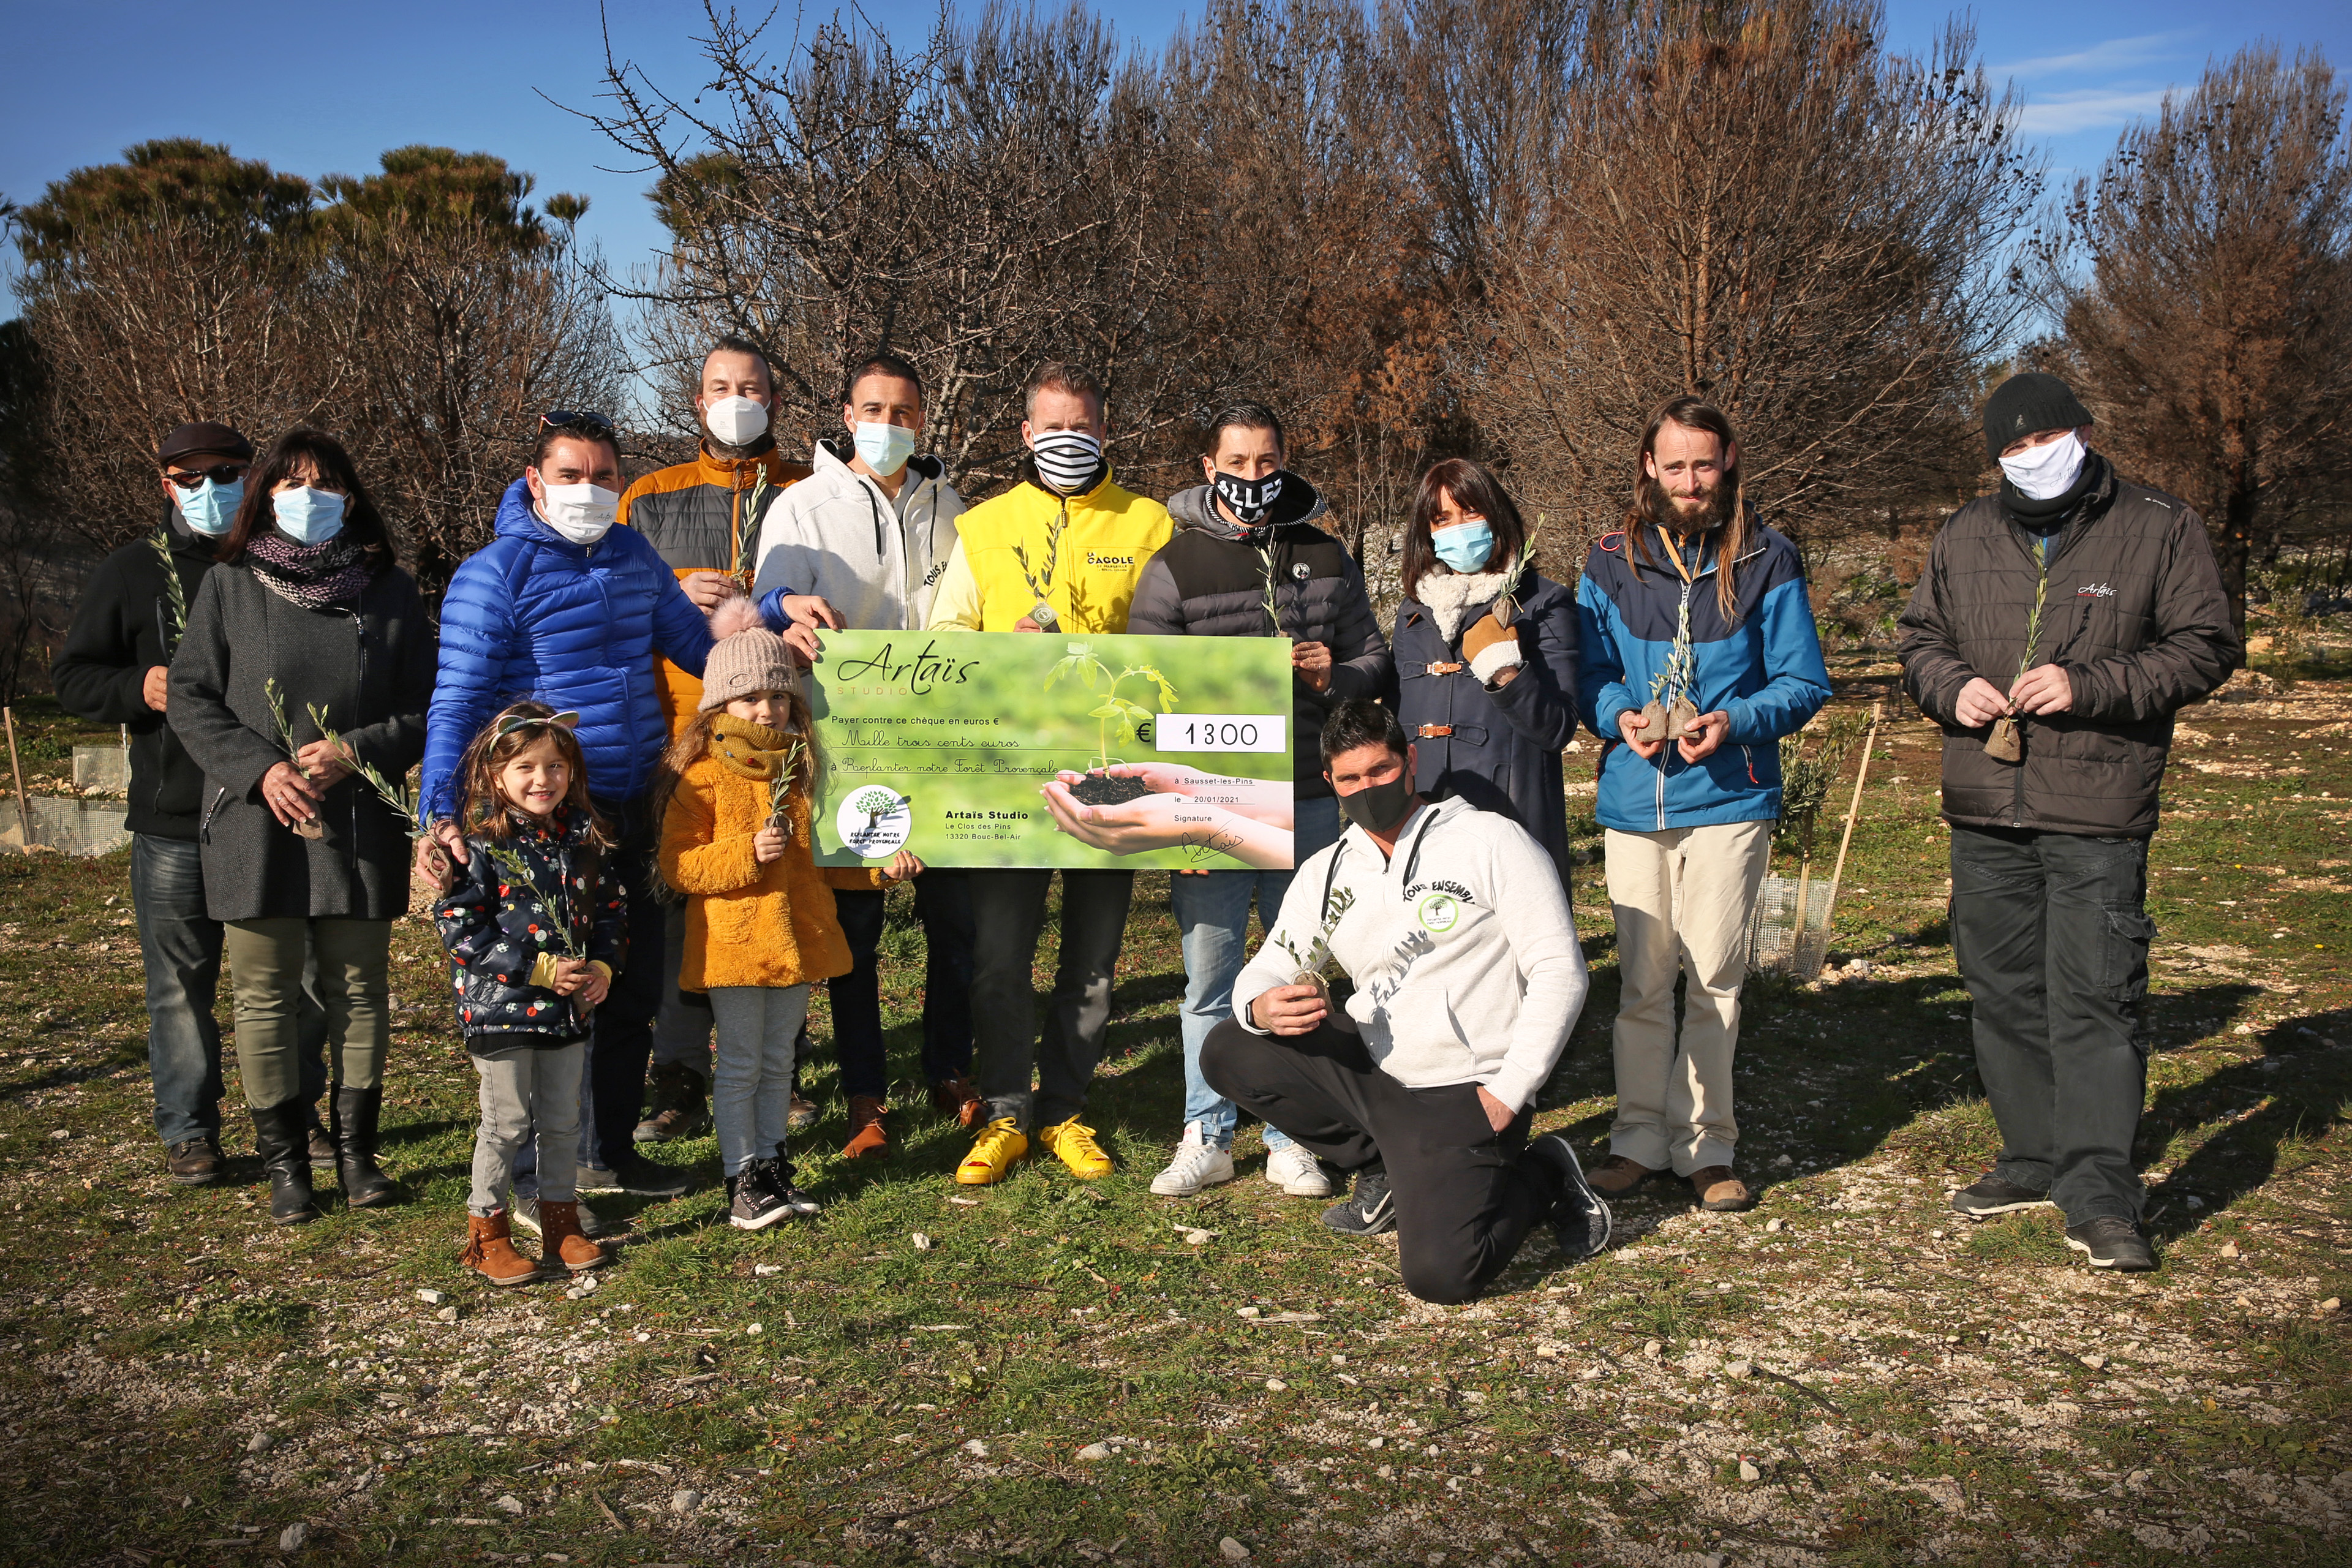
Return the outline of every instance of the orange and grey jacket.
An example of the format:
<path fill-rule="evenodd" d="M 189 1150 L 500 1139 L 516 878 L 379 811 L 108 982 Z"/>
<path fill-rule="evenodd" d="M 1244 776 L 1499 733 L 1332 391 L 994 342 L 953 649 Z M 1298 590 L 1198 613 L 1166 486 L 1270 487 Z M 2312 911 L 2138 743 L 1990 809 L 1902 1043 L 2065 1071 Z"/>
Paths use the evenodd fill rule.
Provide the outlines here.
<path fill-rule="evenodd" d="M 694 571 L 721 571 L 735 576 L 748 593 L 756 565 L 756 546 L 765 511 L 782 490 L 810 475 L 810 466 L 783 459 L 774 450 L 755 458 L 727 459 L 711 457 L 706 449 L 694 460 L 648 473 L 630 486 L 620 500 L 617 521 L 644 536 L 681 580 Z M 656 664 L 663 713 L 674 735 L 692 718 L 701 693 L 700 680 L 665 658 Z"/>

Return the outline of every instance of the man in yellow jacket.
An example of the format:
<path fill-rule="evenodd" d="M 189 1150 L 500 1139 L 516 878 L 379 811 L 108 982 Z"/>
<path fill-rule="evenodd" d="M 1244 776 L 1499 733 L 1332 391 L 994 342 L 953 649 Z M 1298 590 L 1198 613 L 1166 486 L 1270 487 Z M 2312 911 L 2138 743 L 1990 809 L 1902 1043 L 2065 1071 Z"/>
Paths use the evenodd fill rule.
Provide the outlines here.
<path fill-rule="evenodd" d="M 640 477 L 621 497 L 616 521 L 645 535 L 677 575 L 688 595 L 708 614 L 727 599 L 750 593 L 756 545 L 766 511 L 784 489 L 809 476 L 810 466 L 782 458 L 770 424 L 774 400 L 771 367 L 761 351 L 748 340 L 726 335 L 716 342 L 703 363 L 694 405 L 704 432 L 697 458 Z M 673 908 L 665 928 L 670 968 L 652 1045 L 649 1116 L 635 1128 L 636 1142 L 656 1142 L 695 1136 L 708 1130 L 707 1099 L 711 1074 L 709 1010 L 680 996 L 674 977 L 684 938 L 682 908 Z M 673 737 L 695 716 L 702 682 L 665 658 L 656 661 L 662 707 Z"/>
<path fill-rule="evenodd" d="M 1122 633 L 1144 565 L 1173 533 L 1167 510 L 1113 483 L 1104 451 L 1104 389 L 1095 374 L 1076 366 L 1048 363 L 1034 373 L 1026 390 L 1023 437 L 1030 449 L 1015 488 L 962 513 L 958 542 L 932 601 L 928 627 L 1005 632 Z M 1033 1134 L 1083 1179 L 1108 1173 L 1111 1162 L 1079 1117 L 1108 1027 L 1113 980 L 1132 890 L 1133 872 L 1064 869 L 1060 959 L 1041 1039 L 1031 978 L 1053 871 L 1046 869 L 972 870 L 974 1079 L 991 1120 L 956 1173 L 961 1184 L 994 1184 L 1027 1153 Z"/>

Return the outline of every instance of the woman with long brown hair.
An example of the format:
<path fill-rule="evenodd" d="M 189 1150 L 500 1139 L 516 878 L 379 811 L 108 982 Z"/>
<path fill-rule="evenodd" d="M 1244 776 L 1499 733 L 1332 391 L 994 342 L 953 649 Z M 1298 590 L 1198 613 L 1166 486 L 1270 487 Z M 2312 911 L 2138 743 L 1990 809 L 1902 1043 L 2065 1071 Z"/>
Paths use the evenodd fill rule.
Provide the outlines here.
<path fill-rule="evenodd" d="M 1571 862 L 1559 756 L 1577 723 L 1578 625 L 1570 590 L 1534 570 L 1532 541 L 1517 507 L 1491 470 L 1471 459 L 1449 458 L 1432 466 L 1422 480 L 1402 552 L 1404 593 L 1391 637 L 1399 692 L 1398 712 L 1416 758 L 1415 788 L 1432 799 L 1457 797 L 1515 819 L 1549 850 L 1566 894 Z"/>
<path fill-rule="evenodd" d="M 359 763 L 397 780 L 422 757 L 436 639 L 414 580 L 395 563 L 383 521 L 341 444 L 320 430 L 296 429 L 280 437 L 251 473 L 236 521 L 219 546 L 222 566 L 205 575 L 169 676 L 169 721 L 206 777 L 197 825 L 208 913 L 226 926 L 223 942 L 232 974 L 240 1076 L 271 1184 L 271 1219 L 285 1225 L 315 1217 L 295 1050 L 305 971 L 315 964 L 317 994 L 327 1014 L 332 1136 L 346 1203 L 358 1207 L 395 1203 L 398 1192 L 376 1165 L 382 1078 L 389 1041 L 388 947 L 391 922 L 407 910 L 410 826 L 353 774 Z"/>

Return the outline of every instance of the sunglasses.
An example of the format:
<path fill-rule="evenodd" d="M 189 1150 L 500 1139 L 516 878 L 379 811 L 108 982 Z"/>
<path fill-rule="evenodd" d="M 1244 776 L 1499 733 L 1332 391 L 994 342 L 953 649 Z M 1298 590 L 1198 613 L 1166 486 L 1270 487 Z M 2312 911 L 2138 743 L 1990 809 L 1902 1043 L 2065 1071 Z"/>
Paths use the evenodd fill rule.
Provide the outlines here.
<path fill-rule="evenodd" d="M 494 727 L 493 739 L 502 739 L 525 730 L 541 726 L 559 725 L 568 730 L 575 729 L 580 717 L 577 711 L 566 710 L 544 717 L 511 715 L 499 719 Z"/>
<path fill-rule="evenodd" d="M 176 487 L 184 490 L 192 490 L 207 479 L 223 486 L 241 480 L 251 465 L 233 461 L 194 472 L 166 471 L 164 477 Z"/>
<path fill-rule="evenodd" d="M 616 433 L 614 422 L 603 414 L 585 411 L 555 410 L 542 413 L 540 418 L 541 429 L 558 428 L 579 426 L 608 435 Z"/>

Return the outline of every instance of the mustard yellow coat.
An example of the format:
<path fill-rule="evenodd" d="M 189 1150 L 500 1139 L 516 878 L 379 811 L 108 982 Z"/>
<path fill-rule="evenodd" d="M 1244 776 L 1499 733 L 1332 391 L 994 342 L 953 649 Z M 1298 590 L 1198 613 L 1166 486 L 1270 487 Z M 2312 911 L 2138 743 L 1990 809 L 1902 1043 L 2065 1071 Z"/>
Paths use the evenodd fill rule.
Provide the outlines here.
<path fill-rule="evenodd" d="M 657 861 L 665 879 L 688 897 L 685 946 L 677 984 L 692 993 L 730 986 L 788 987 L 846 973 L 853 964 L 825 874 L 813 863 L 811 806 L 804 791 L 794 790 L 787 805 L 793 831 L 783 857 L 761 866 L 753 857 L 752 841 L 771 815 L 768 784 L 730 769 L 716 754 L 708 753 L 687 770 L 666 812 Z"/>

